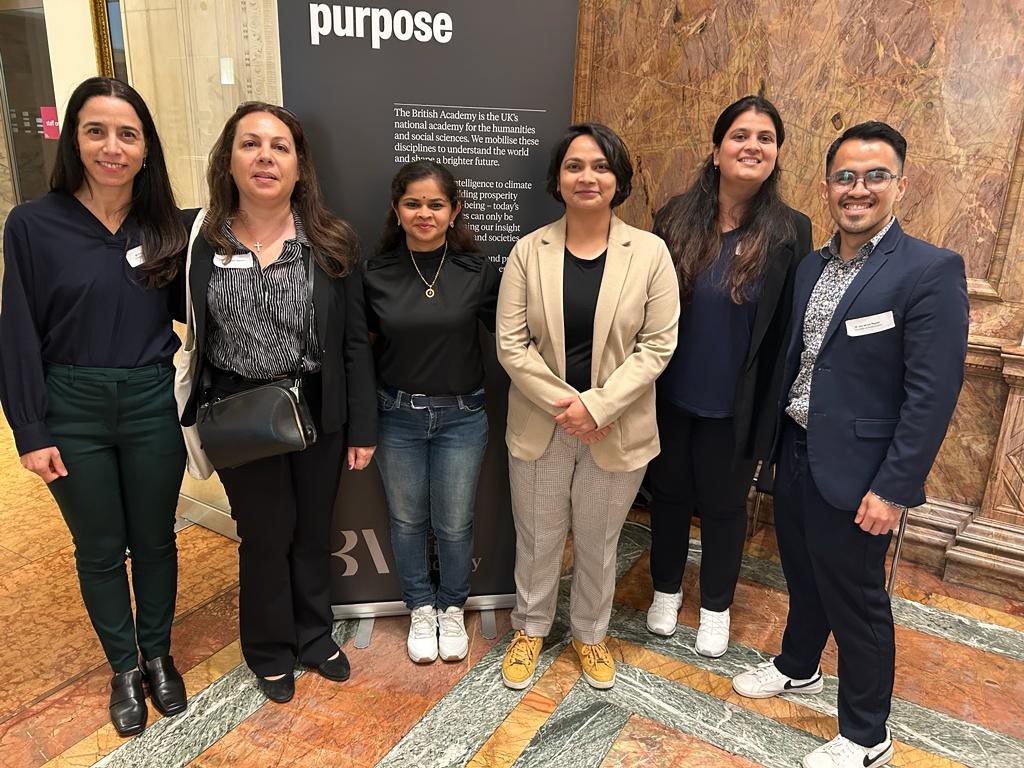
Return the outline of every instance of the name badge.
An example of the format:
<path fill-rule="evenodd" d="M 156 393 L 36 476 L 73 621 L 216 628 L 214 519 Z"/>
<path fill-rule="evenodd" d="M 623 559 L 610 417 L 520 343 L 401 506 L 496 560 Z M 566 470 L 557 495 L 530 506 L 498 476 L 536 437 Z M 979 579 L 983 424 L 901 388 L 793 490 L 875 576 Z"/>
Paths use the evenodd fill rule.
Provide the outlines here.
<path fill-rule="evenodd" d="M 228 269 L 245 269 L 253 267 L 253 257 L 250 252 L 249 254 L 237 254 L 230 256 L 230 260 L 223 254 L 215 254 L 213 261 L 214 265 L 219 268 Z"/>
<path fill-rule="evenodd" d="M 880 332 L 894 328 L 895 324 L 893 312 L 890 311 L 860 318 L 850 319 L 846 321 L 846 327 L 848 336 L 853 337 L 867 335 Z"/>
<path fill-rule="evenodd" d="M 127 251 L 125 256 L 126 260 L 131 267 L 135 268 L 143 264 L 144 260 L 141 246 L 137 246 Z"/>

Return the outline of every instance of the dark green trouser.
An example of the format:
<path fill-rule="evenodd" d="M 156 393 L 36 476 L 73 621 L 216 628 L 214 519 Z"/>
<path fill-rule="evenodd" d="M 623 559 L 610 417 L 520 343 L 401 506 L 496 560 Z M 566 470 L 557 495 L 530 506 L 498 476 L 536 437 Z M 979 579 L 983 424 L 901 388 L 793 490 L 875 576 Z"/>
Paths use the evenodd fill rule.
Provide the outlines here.
<path fill-rule="evenodd" d="M 134 369 L 91 368 L 62 365 L 47 365 L 48 410 L 46 420 L 69 474 L 48 485 L 72 534 L 82 597 L 110 664 L 116 673 L 135 668 L 139 650 L 147 660 L 169 653 L 176 592 L 177 554 L 173 529 L 177 499 L 183 473 L 185 453 L 173 395 L 173 368 L 165 363 Z M 126 550 L 130 551 L 137 617 L 133 622 L 126 566 Z"/>

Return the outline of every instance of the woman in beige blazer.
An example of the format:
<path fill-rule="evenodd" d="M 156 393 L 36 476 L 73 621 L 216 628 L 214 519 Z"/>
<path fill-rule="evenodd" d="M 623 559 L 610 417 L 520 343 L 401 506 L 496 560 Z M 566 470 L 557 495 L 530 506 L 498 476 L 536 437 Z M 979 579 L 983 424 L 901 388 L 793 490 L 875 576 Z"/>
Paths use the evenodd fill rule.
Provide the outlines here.
<path fill-rule="evenodd" d="M 496 329 L 499 359 L 511 378 L 506 438 L 509 449 L 513 512 L 517 532 L 516 605 L 511 618 L 516 632 L 503 660 L 504 684 L 517 690 L 530 686 L 543 640 L 553 624 L 564 541 L 570 526 L 573 530 L 574 568 L 570 605 L 573 641 L 586 681 L 599 689 L 613 686 L 616 668 L 605 642 L 614 589 L 617 543 L 621 527 L 638 490 L 647 464 L 659 451 L 654 384 L 675 349 L 679 311 L 678 286 L 669 252 L 661 238 L 623 223 L 611 211 L 629 196 L 633 170 L 623 141 L 607 127 L 590 123 L 571 126 L 553 153 L 547 180 L 548 191 L 565 206 L 565 217 L 522 238 L 509 254 L 500 289 Z"/>

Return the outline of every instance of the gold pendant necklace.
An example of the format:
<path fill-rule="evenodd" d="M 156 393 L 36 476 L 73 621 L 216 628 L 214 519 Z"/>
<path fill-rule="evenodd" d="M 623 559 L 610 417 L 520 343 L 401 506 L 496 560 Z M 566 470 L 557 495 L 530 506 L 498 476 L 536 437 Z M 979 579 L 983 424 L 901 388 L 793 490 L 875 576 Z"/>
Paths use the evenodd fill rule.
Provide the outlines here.
<path fill-rule="evenodd" d="M 424 294 L 426 298 L 431 299 L 437 294 L 434 287 L 437 281 L 446 258 L 448 244 L 446 240 L 444 251 L 437 271 L 433 280 L 429 282 L 426 280 L 417 263 L 411 249 L 409 249 L 410 257 L 414 267 L 419 277 L 426 287 Z"/>

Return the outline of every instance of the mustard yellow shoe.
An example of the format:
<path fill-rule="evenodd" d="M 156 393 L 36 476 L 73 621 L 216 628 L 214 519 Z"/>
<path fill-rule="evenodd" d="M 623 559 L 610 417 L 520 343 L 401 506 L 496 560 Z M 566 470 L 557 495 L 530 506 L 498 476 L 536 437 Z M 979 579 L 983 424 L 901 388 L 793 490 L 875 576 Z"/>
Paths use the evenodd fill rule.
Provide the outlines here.
<path fill-rule="evenodd" d="M 530 637 L 521 630 L 517 630 L 504 656 L 502 664 L 502 678 L 506 687 L 516 690 L 521 690 L 530 686 L 534 676 L 543 642 L 543 637 Z"/>
<path fill-rule="evenodd" d="M 596 644 L 583 644 L 574 639 L 572 645 L 579 658 L 584 678 L 589 685 L 597 689 L 608 689 L 614 686 L 615 679 L 615 662 L 604 640 Z"/>

